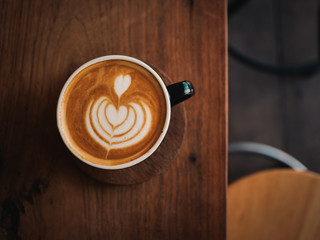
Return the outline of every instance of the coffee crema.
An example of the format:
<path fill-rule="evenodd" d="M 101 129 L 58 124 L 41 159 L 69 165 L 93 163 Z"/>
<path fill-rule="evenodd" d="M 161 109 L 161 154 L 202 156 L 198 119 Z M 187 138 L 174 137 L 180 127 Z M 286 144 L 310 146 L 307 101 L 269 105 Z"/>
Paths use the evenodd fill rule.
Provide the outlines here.
<path fill-rule="evenodd" d="M 106 60 L 86 67 L 75 76 L 66 88 L 62 98 L 59 115 L 61 126 L 61 131 L 66 143 L 77 155 L 86 160 L 96 164 L 110 166 L 122 164 L 126 163 L 138 158 L 146 153 L 154 146 L 162 132 L 166 119 L 166 100 L 161 86 L 157 80 L 148 70 L 137 64 L 128 61 L 120 60 Z"/>

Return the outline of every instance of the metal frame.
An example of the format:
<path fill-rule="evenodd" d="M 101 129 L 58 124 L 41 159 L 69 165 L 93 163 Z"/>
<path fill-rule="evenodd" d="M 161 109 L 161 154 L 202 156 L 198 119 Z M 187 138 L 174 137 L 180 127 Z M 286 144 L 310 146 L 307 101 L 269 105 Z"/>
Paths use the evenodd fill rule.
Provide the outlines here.
<path fill-rule="evenodd" d="M 231 142 L 233 143 L 229 143 L 229 151 L 228 149 L 229 154 L 240 153 L 247 153 L 261 155 L 275 160 L 280 162 L 297 171 L 304 171 L 308 170 L 306 166 L 305 166 L 299 161 L 295 158 L 283 151 L 274 147 L 264 144 L 252 142 Z"/>

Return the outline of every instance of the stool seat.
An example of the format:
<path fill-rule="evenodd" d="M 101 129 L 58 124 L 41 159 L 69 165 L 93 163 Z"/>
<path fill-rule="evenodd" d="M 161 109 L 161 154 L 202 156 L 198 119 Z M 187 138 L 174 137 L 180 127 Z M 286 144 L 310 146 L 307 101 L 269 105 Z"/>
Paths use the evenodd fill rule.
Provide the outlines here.
<path fill-rule="evenodd" d="M 279 239 L 284 240 L 293 239 L 305 240 L 320 239 L 320 175 L 306 171 L 299 172 L 291 170 L 284 170 L 269 170 L 250 175 L 231 184 L 228 189 L 227 214 L 227 232 L 228 240 L 238 239 L 253 240 L 275 240 Z"/>

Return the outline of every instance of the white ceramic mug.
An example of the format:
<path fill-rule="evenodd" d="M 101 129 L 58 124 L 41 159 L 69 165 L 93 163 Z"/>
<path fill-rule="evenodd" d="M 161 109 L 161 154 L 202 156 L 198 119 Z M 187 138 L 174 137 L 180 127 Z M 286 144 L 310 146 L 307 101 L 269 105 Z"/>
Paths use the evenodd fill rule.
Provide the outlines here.
<path fill-rule="evenodd" d="M 65 144 L 72 153 L 79 159 L 86 164 L 96 168 L 108 170 L 114 170 L 127 168 L 135 165 L 147 159 L 150 155 L 154 153 L 159 146 L 163 140 L 167 132 L 169 126 L 171 114 L 171 107 L 176 104 L 180 102 L 185 100 L 190 97 L 194 94 L 194 89 L 190 81 L 185 81 L 170 85 L 166 86 L 163 80 L 159 75 L 154 69 L 144 62 L 135 58 L 127 56 L 117 55 L 108 55 L 110 56 L 105 56 L 94 59 L 86 63 L 81 66 L 69 77 L 64 86 L 60 94 L 57 107 L 57 123 L 60 134 Z M 68 140 L 64 133 L 63 129 L 64 127 L 62 123 L 61 116 L 63 114 L 62 103 L 64 99 L 64 95 L 67 88 L 72 81 L 73 81 L 74 77 L 84 69 L 94 64 L 105 61 L 109 61 L 110 60 L 121 60 L 131 62 L 141 66 L 153 75 L 160 85 L 165 99 L 166 105 L 166 111 L 165 122 L 162 131 L 154 145 L 145 153 L 135 159 L 130 161 L 123 164 L 115 165 L 111 166 L 98 164 L 92 162 L 79 155 L 72 145 Z"/>

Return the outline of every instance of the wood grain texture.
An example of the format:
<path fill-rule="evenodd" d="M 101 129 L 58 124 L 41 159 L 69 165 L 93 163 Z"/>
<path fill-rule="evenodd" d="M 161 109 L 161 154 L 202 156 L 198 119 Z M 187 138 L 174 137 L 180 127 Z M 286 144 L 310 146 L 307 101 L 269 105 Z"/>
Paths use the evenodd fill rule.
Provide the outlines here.
<path fill-rule="evenodd" d="M 306 240 L 304 239 L 314 240 L 318 239 L 320 234 L 320 222 L 319 218 L 320 210 L 320 176 L 311 172 L 298 172 L 291 170 L 268 170 L 248 176 L 230 185 L 228 191 L 228 239 L 245 239 L 249 240 L 254 239 L 266 239 L 285 240 L 289 239 Z"/>
<path fill-rule="evenodd" d="M 57 1 L 15 1 L 1 1 L 0 27 L 0 54 L 1 58 L 0 71 L 0 161 L 0 239 L 226 239 L 226 215 L 227 111 L 226 1 L 148 1 L 144 0 L 132 1 L 82 1 L 65 0 Z M 81 64 L 96 57 L 111 54 L 122 54 L 138 58 L 160 68 L 175 82 L 187 79 L 193 81 L 197 95 L 185 102 L 187 126 L 187 131 L 178 155 L 171 165 L 159 175 L 144 183 L 127 186 L 108 185 L 95 180 L 82 173 L 72 162 L 73 157 L 64 145 L 58 133 L 55 114 L 57 100 L 61 89 L 69 75 Z"/>

